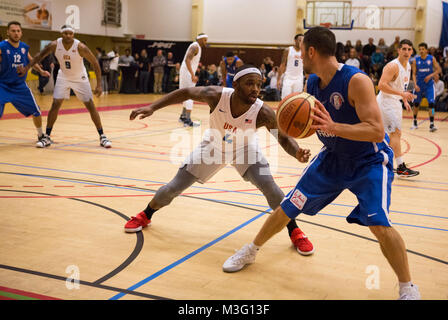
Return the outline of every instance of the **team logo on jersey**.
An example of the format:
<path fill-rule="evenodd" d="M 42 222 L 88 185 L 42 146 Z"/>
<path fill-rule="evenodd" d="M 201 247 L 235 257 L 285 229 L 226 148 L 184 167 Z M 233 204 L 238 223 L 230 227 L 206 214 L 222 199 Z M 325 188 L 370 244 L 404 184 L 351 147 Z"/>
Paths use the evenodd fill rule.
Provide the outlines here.
<path fill-rule="evenodd" d="M 428 60 L 427 63 L 429 65 L 433 62 L 430 60 Z"/>
<path fill-rule="evenodd" d="M 10 54 L 10 50 L 8 48 L 7 50 L 7 54 L 9 55 Z"/>
<path fill-rule="evenodd" d="M 406 76 L 404 79 L 404 82 L 408 82 L 409 80 L 410 79 Z"/>
<path fill-rule="evenodd" d="M 334 92 L 330 97 L 330 102 L 334 107 L 337 110 L 339 110 L 344 102 L 344 100 L 341 94 L 337 92 Z"/>
<path fill-rule="evenodd" d="M 26 49 L 25 48 L 21 48 L 22 55 L 23 54 L 25 54 L 26 53 Z"/>

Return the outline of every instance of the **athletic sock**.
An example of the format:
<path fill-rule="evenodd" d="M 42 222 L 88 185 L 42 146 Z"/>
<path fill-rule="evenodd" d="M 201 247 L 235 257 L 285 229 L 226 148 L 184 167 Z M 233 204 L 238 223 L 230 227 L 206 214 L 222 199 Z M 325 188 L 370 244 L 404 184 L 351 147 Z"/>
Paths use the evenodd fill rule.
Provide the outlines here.
<path fill-rule="evenodd" d="M 400 290 L 407 287 L 411 287 L 413 286 L 412 282 L 399 282 L 399 284 Z"/>
<path fill-rule="evenodd" d="M 100 136 L 102 136 L 104 133 L 102 128 L 97 130 Z"/>
<path fill-rule="evenodd" d="M 295 220 L 294 219 L 290 220 L 290 221 L 287 226 L 289 236 L 291 236 L 292 233 L 295 228 L 298 228 L 298 226 Z"/>
<path fill-rule="evenodd" d="M 253 242 L 249 244 L 249 247 L 252 252 L 258 251 L 260 248 L 259 246 L 256 246 Z"/>
<path fill-rule="evenodd" d="M 52 127 L 51 128 L 47 127 L 46 130 L 46 135 L 50 136 L 51 135 Z"/>
<path fill-rule="evenodd" d="M 414 120 L 414 125 L 417 126 L 417 115 L 414 114 L 413 118 L 414 118 L 413 122 Z"/>
<path fill-rule="evenodd" d="M 37 130 L 38 135 L 39 139 L 43 134 L 43 130 L 41 126 L 40 128 L 36 128 Z"/>
<path fill-rule="evenodd" d="M 153 213 L 155 213 L 157 210 L 151 208 L 149 204 L 148 204 L 147 208 L 143 210 L 148 219 L 151 220 Z"/>

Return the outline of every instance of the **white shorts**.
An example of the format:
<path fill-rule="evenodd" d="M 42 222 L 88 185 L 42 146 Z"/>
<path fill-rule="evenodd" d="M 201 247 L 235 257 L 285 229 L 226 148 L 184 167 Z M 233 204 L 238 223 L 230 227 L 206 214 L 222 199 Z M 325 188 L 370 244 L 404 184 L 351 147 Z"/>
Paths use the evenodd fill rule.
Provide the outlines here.
<path fill-rule="evenodd" d="M 283 80 L 281 93 L 281 97 L 282 99 L 294 92 L 302 92 L 303 90 L 303 77 L 301 77 L 297 79 L 292 79 L 285 77 Z"/>
<path fill-rule="evenodd" d="M 59 76 L 56 81 L 53 95 L 54 99 L 69 99 L 70 95 L 70 89 L 72 89 L 79 100 L 86 102 L 90 101 L 93 97 L 91 86 L 89 81 L 72 81 L 62 78 Z"/>
<path fill-rule="evenodd" d="M 188 71 L 186 67 L 180 69 L 179 80 L 179 89 L 195 87 L 197 84 L 192 81 L 190 72 Z M 183 102 L 183 106 L 188 110 L 192 110 L 193 108 L 193 100 L 187 100 Z"/>
<path fill-rule="evenodd" d="M 213 147 L 208 141 L 202 141 L 184 161 L 179 168 L 186 166 L 186 170 L 198 179 L 198 183 L 205 183 L 223 168 L 230 164 L 237 170 L 239 174 L 243 177 L 249 167 L 256 163 L 266 164 L 268 163 L 258 146 L 247 147 L 240 153 L 241 159 L 234 154 L 229 155 L 229 159 L 225 159 L 225 154 L 218 150 L 213 148 Z M 217 152 L 218 157 L 211 157 L 210 154 L 212 149 Z"/>
<path fill-rule="evenodd" d="M 401 101 L 393 99 L 386 99 L 377 97 L 377 101 L 379 106 L 382 113 L 384 128 L 387 134 L 394 133 L 397 129 L 401 131 L 402 119 L 402 113 L 403 109 L 402 108 Z"/>

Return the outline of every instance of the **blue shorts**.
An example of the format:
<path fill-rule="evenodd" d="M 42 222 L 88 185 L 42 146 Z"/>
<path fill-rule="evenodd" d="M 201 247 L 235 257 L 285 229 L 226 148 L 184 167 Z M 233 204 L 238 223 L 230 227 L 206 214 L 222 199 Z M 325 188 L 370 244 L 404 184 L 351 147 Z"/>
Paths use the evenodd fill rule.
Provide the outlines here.
<path fill-rule="evenodd" d="M 420 104 L 424 96 L 428 100 L 428 104 L 435 103 L 435 90 L 434 85 L 432 81 L 429 82 L 431 83 L 418 83 L 416 84 L 420 87 L 420 91 L 414 93 L 418 96 L 417 97 L 414 101 L 416 104 Z"/>
<path fill-rule="evenodd" d="M 388 147 L 368 157 L 356 160 L 350 159 L 342 159 L 333 152 L 329 152 L 324 148 L 313 159 L 304 171 L 295 188 L 288 193 L 282 201 L 281 206 L 286 215 L 292 219 L 301 213 L 315 215 L 338 197 L 340 193 L 346 189 L 350 190 L 358 198 L 358 204 L 346 219 L 348 223 L 355 223 L 365 226 L 373 226 L 377 225 L 390 226 L 389 211 L 392 181 L 394 177 L 393 170 L 393 150 Z"/>
<path fill-rule="evenodd" d="M 233 82 L 234 76 L 228 76 L 227 74 L 226 79 L 226 87 L 231 88 L 233 88 Z"/>
<path fill-rule="evenodd" d="M 25 82 L 13 84 L 0 83 L 0 118 L 3 114 L 5 104 L 9 102 L 22 114 L 27 117 L 31 115 L 36 116 L 40 116 L 41 112 L 39 106 L 38 106 L 30 89 Z"/>

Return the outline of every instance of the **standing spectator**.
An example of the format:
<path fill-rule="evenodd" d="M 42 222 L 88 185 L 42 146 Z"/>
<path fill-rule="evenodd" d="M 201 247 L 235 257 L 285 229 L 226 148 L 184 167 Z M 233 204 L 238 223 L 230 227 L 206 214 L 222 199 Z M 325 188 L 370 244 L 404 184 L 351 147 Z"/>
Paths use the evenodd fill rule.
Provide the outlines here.
<path fill-rule="evenodd" d="M 149 80 L 151 68 L 151 65 L 146 49 L 141 50 L 141 55 L 139 59 L 139 87 L 140 93 L 144 93 L 145 94 L 149 93 Z"/>
<path fill-rule="evenodd" d="M 179 88 L 179 84 L 180 68 L 181 67 L 180 63 L 176 63 L 174 68 L 172 68 L 170 72 L 168 85 L 167 89 L 167 93 L 168 92 L 174 91 L 174 90 Z"/>
<path fill-rule="evenodd" d="M 110 62 L 109 84 L 109 91 L 114 91 L 118 90 L 118 79 L 119 73 L 118 69 L 119 63 L 119 56 L 116 48 L 108 53 L 108 57 L 111 59 Z"/>
<path fill-rule="evenodd" d="M 129 66 L 134 63 L 137 62 L 131 54 L 130 49 L 125 49 L 125 55 L 120 56 L 119 59 L 118 64 L 121 66 Z"/>
<path fill-rule="evenodd" d="M 40 65 L 42 70 L 47 71 L 51 74 L 51 69 L 54 68 L 54 64 L 53 55 L 48 55 L 43 59 L 39 65 Z M 48 83 L 50 78 L 46 76 L 43 76 L 39 73 L 38 72 L 39 82 L 38 89 L 41 95 L 43 94 L 44 88 Z"/>
<path fill-rule="evenodd" d="M 175 68 L 176 63 L 175 63 L 173 54 L 170 50 L 167 54 L 166 60 L 167 62 L 165 66 L 164 78 L 163 83 L 163 87 L 162 85 L 163 92 L 169 92 L 168 89 L 169 80 L 171 72 L 171 70 Z"/>
<path fill-rule="evenodd" d="M 267 75 L 266 68 L 264 63 L 262 63 L 259 69 L 261 73 L 262 77 L 262 82 L 263 80 L 262 87 L 263 89 L 267 84 Z"/>
<path fill-rule="evenodd" d="M 367 72 L 370 72 L 371 68 L 371 64 L 370 61 L 372 54 L 376 51 L 376 47 L 373 42 L 375 40 L 374 39 L 370 37 L 368 40 L 368 44 L 365 45 L 362 50 L 362 59 Z"/>
<path fill-rule="evenodd" d="M 266 96 L 263 98 L 267 101 L 279 101 L 280 99 L 280 93 L 277 87 L 279 71 L 277 66 L 274 66 L 272 70 L 268 73 L 268 77 L 270 80 L 269 85 L 266 86 Z"/>
<path fill-rule="evenodd" d="M 155 94 L 161 94 L 162 92 L 162 87 L 164 72 L 165 65 L 167 64 L 166 58 L 163 56 L 163 52 L 159 49 L 157 52 L 157 55 L 153 57 L 152 64 L 153 71 L 154 75 L 154 87 L 153 89 Z"/>
<path fill-rule="evenodd" d="M 100 68 L 101 66 L 101 73 L 102 77 L 101 78 L 101 82 L 103 94 L 108 94 L 109 92 L 109 87 L 110 67 L 110 62 L 111 60 L 107 55 L 103 49 L 101 55 L 99 62 Z"/>

